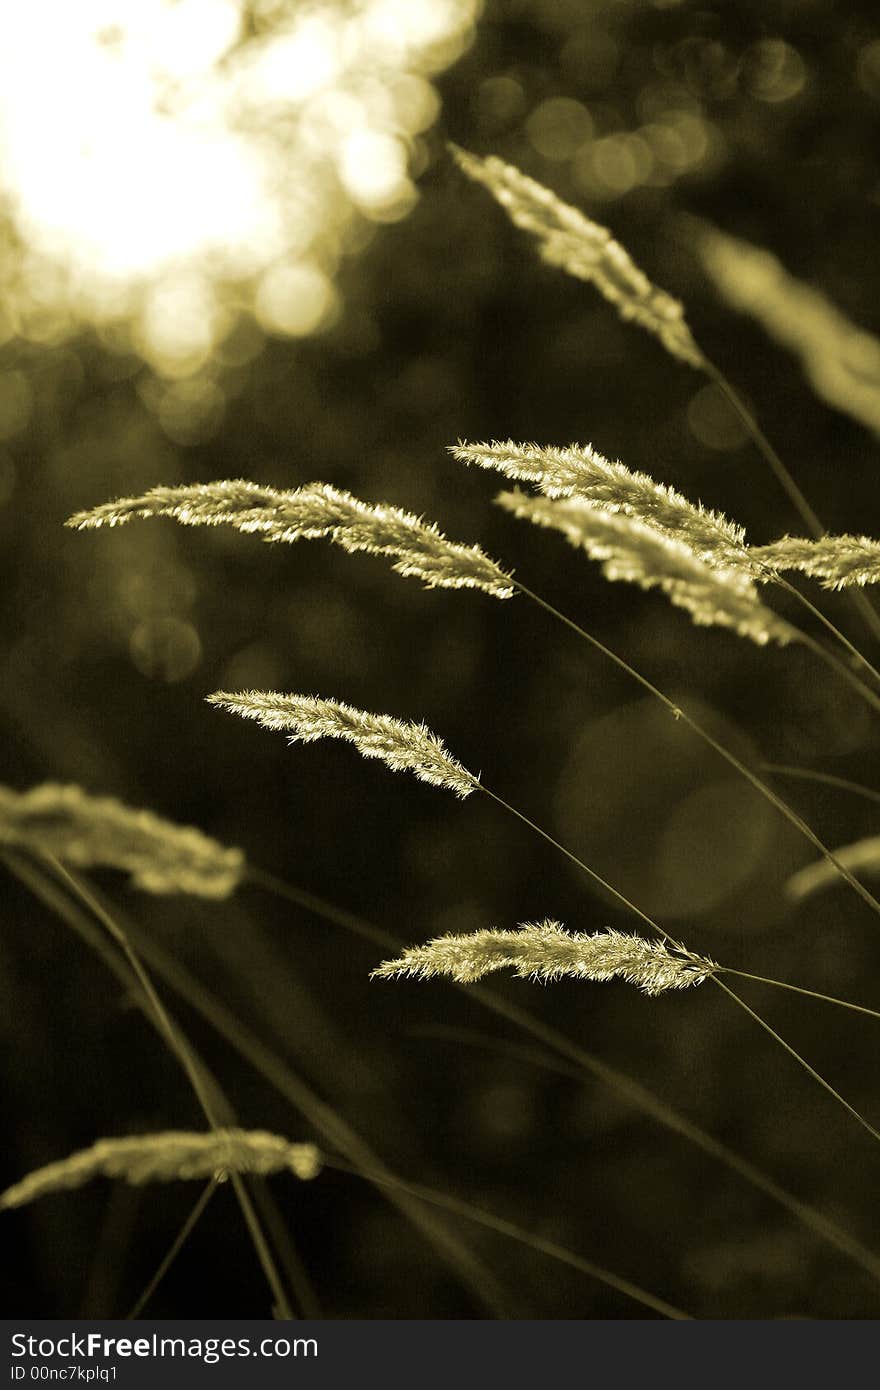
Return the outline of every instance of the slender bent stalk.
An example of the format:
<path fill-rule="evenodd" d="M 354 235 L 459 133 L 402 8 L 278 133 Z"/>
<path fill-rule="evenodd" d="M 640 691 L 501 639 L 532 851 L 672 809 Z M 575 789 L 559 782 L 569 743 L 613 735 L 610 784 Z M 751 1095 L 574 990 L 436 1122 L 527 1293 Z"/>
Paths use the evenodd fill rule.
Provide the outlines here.
<path fill-rule="evenodd" d="M 854 671 L 836 656 L 834 652 L 801 629 L 797 629 L 800 643 L 814 654 L 848 685 L 874 710 L 880 712 L 880 694 L 864 683 Z M 865 663 L 869 670 L 873 672 L 873 668 Z"/>
<path fill-rule="evenodd" d="M 46 860 L 56 877 L 75 893 L 120 948 L 154 1015 L 160 1034 L 183 1069 L 211 1128 L 216 1131 L 221 1125 L 213 1094 L 205 1083 L 201 1068 L 182 1033 L 173 1023 L 157 993 L 147 972 L 128 940 L 127 935 L 85 885 L 58 860 L 46 855 Z M 273 1297 L 278 1318 L 290 1319 L 294 1316 L 273 1257 L 245 1184 L 240 1174 L 232 1173 L 230 1178 L 256 1253 Z"/>
<path fill-rule="evenodd" d="M 109 939 L 105 930 L 97 925 L 48 873 L 17 854 L 7 851 L 1 856 L 8 869 L 97 955 L 141 1010 L 145 1019 L 164 1041 L 165 1035 L 135 975 Z M 289 1285 L 296 1295 L 303 1317 L 320 1316 L 319 1305 L 265 1179 L 251 1176 L 253 1199 L 269 1232 L 273 1236 L 278 1257 L 285 1269 Z M 215 1112 L 225 1126 L 236 1127 L 239 1118 L 221 1087 L 187 1038 L 188 1051 L 201 1075 L 203 1085 L 212 1097 Z M 185 1036 L 180 1024 L 171 1016 L 178 1036 Z"/>
<path fill-rule="evenodd" d="M 537 824 L 519 810 L 481 783 L 480 787 L 484 794 L 542 838 L 611 895 L 626 909 L 634 914 L 653 930 L 668 940 L 667 935 L 657 923 L 611 884 Z"/>
<path fill-rule="evenodd" d="M 880 1141 L 880 1132 L 875 1128 L 780 1035 L 738 995 L 721 981 L 716 974 L 709 978 L 743 1009 L 825 1090 L 875 1139 Z"/>
<path fill-rule="evenodd" d="M 785 990 L 844 1008 L 860 1014 L 880 1019 L 880 1011 L 832 996 L 783 981 L 727 967 L 722 967 L 717 973 L 728 974 Z"/>
<path fill-rule="evenodd" d="M 776 775 L 809 781 L 847 791 L 876 803 L 880 803 L 880 792 L 849 779 L 808 769 L 768 762 L 760 764 L 761 771 Z"/>
<path fill-rule="evenodd" d="M 772 1037 L 796 1060 L 811 1077 L 831 1095 L 875 1138 L 880 1142 L 880 1133 L 847 1101 L 788 1043 L 759 1015 L 732 990 L 721 982 L 714 973 L 707 977 L 719 986 L 733 999 Z M 588 876 L 610 892 L 624 907 L 633 912 L 666 942 L 671 942 L 672 938 L 660 925 L 623 895 L 576 856 L 528 818 L 484 787 L 486 793 L 582 869 Z"/>
<path fill-rule="evenodd" d="M 237 1017 L 148 934 L 128 920 L 124 930 L 145 961 L 184 1002 L 209 1023 L 220 1036 L 302 1114 L 327 1143 L 338 1150 L 356 1168 L 395 1177 L 364 1140 L 285 1063 L 243 1025 Z M 500 1318 L 507 1316 L 502 1292 L 492 1272 L 415 1201 L 391 1191 L 389 1200 L 447 1262 L 478 1303 Z M 46 893 L 45 901 L 64 918 L 64 912 Z M 89 897 L 101 906 L 97 891 L 90 891 Z M 121 976 L 128 986 L 128 976 Z"/>
<path fill-rule="evenodd" d="M 855 663 L 866 671 L 880 684 L 880 672 L 828 617 L 800 590 L 782 575 L 774 571 L 772 577 L 772 582 L 795 598 L 849 653 Z M 850 589 L 850 594 L 862 592 Z M 874 613 L 873 607 L 870 612 Z"/>
<path fill-rule="evenodd" d="M 692 1320 L 690 1315 L 625 1279 L 544 1238 L 527 1231 L 517 1225 L 455 1197 L 423 1185 L 361 1173 L 345 1164 L 330 1160 L 327 1165 L 408 1194 L 495 1232 L 537 1251 L 586 1275 L 665 1317 L 672 1320 Z"/>
<path fill-rule="evenodd" d="M 814 537 L 819 539 L 826 533 L 826 529 L 781 458 L 738 393 L 720 368 L 704 356 L 702 367 L 704 372 L 717 386 L 736 413 L 790 501 Z M 880 617 L 866 596 L 859 589 L 847 590 L 850 601 L 875 639 L 880 639 Z M 865 661 L 860 653 L 856 653 L 860 660 Z"/>
<path fill-rule="evenodd" d="M 874 1279 L 880 1281 L 880 1259 L 819 1212 L 792 1195 L 748 1161 L 691 1122 L 636 1081 L 601 1060 L 525 1010 L 479 985 L 462 985 L 453 983 L 453 987 L 496 1015 L 507 1020 L 619 1093 L 652 1119 L 693 1144 L 782 1207 L 829 1244 L 852 1259 Z M 399 938 L 359 916 L 251 864 L 246 874 L 254 884 L 361 938 L 392 949 L 401 947 Z M 578 864 L 573 855 L 518 813 L 518 817 Z"/>
<path fill-rule="evenodd" d="M 150 1300 L 179 1254 L 207 1207 L 218 1186 L 219 1180 L 215 1177 L 207 1183 L 167 1253 L 141 1295 L 126 1316 L 125 1320 L 136 1320 Z"/>
<path fill-rule="evenodd" d="M 742 776 L 802 834 L 853 890 L 876 914 L 880 915 L 880 903 L 860 881 L 844 866 L 801 817 L 794 811 L 754 772 L 701 725 L 623 658 L 536 593 L 514 578 L 514 586 L 528 598 L 591 645 L 656 699 L 678 720 L 682 722 Z"/>

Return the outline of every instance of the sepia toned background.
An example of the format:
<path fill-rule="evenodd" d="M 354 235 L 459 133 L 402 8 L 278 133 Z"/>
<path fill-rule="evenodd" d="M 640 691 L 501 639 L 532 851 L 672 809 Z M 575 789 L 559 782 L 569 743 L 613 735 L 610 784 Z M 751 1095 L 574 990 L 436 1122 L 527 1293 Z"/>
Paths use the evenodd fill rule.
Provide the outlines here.
<path fill-rule="evenodd" d="M 782 888 L 812 851 L 772 809 L 606 662 L 523 600 L 423 590 L 373 558 L 151 521 L 89 536 L 63 529 L 70 512 L 156 485 L 241 477 L 285 489 L 317 478 L 436 520 L 452 539 L 477 542 L 708 724 L 745 759 L 811 768 L 877 785 L 880 733 L 869 711 L 805 651 L 760 649 L 716 630 L 700 631 L 658 597 L 607 583 L 583 556 L 493 508 L 493 478 L 456 464 L 445 450 L 458 438 L 588 442 L 740 521 L 757 543 L 800 529 L 798 519 L 717 389 L 616 315 L 592 290 L 544 266 L 491 200 L 453 167 L 445 140 L 510 160 L 611 229 L 653 280 L 683 300 L 698 340 L 739 388 L 829 528 L 880 535 L 876 436 L 814 395 L 796 358 L 719 300 L 689 242 L 685 212 L 767 249 L 869 333 L 880 333 L 880 20 L 872 4 L 546 0 L 356 0 L 318 5 L 227 0 L 43 2 L 0 18 L 0 738 L 5 785 L 68 781 L 202 828 L 275 875 L 414 944 L 433 935 L 555 916 L 576 931 L 630 923 L 562 859 L 486 799 L 455 800 L 331 745 L 299 748 L 205 706 L 207 692 L 254 687 L 320 694 L 429 724 L 463 762 L 688 943 L 725 963 L 876 1005 L 880 951 L 876 925 L 855 896 L 836 889 L 792 909 Z M 877 1286 L 769 1200 L 593 1079 L 557 1073 L 524 1034 L 445 985 L 369 981 L 382 949 L 253 885 L 221 904 L 138 895 L 109 873 L 99 887 L 273 1046 L 401 1174 L 508 1218 L 704 1318 L 876 1317 Z M 498 980 L 491 987 L 634 1078 L 872 1247 L 880 1243 L 876 1148 L 778 1048 L 713 989 L 645 1001 L 626 986 Z M 4 875 L 0 937 L 0 1186 L 103 1135 L 202 1126 L 185 1079 L 112 977 L 20 883 Z M 154 1271 L 197 1195 L 192 1186 L 134 1190 L 99 1184 L 2 1217 L 0 1295 L 7 1316 L 122 1316 Z M 324 1317 L 452 1318 L 488 1315 L 423 1238 L 362 1179 L 331 1171 L 306 1187 L 280 1178 L 272 1186 Z M 267 1315 L 269 1298 L 230 1191 L 220 1191 L 148 1310 L 154 1317 Z M 443 1217 L 496 1274 L 508 1318 L 631 1318 L 637 1304 L 501 1236 Z M 878 1116 L 874 1022 L 752 985 L 746 997 L 868 1117 Z M 249 1126 L 312 1138 L 308 1125 L 194 1015 L 180 1017 Z M 876 805 L 808 782 L 778 782 L 779 790 L 832 846 L 877 832 Z M 850 607 L 830 596 L 825 611 L 861 641 Z"/>

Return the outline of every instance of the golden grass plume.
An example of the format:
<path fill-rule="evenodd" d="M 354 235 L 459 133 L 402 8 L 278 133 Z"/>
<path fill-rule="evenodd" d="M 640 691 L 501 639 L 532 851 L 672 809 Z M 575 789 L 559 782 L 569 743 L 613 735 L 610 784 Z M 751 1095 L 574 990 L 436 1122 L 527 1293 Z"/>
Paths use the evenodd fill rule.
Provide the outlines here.
<path fill-rule="evenodd" d="M 77 1188 L 102 1175 L 137 1185 L 148 1183 L 214 1177 L 222 1180 L 230 1173 L 265 1175 L 287 1170 L 303 1181 L 316 1177 L 321 1167 L 319 1151 L 311 1143 L 295 1143 L 271 1133 L 228 1128 L 205 1133 L 180 1131 L 99 1140 L 92 1146 L 36 1170 L 0 1194 L 0 1210 L 18 1207 L 57 1191 Z"/>
<path fill-rule="evenodd" d="M 501 600 L 513 596 L 510 576 L 478 546 L 453 543 L 435 525 L 392 505 L 367 503 L 324 482 L 311 482 L 293 490 L 281 491 L 242 480 L 223 480 L 177 487 L 156 487 L 139 496 L 122 498 L 70 516 L 67 525 L 79 530 L 121 526 L 136 518 L 167 517 L 189 526 L 228 526 L 276 544 L 324 538 L 352 553 L 361 551 L 394 559 L 393 569 L 402 575 L 420 578 L 428 588 L 477 588 Z"/>
<path fill-rule="evenodd" d="M 580 280 L 590 283 L 615 307 L 624 320 L 636 322 L 660 341 L 670 354 L 696 368 L 705 367 L 705 358 L 685 320 L 682 303 L 651 283 L 608 229 L 588 218 L 584 213 L 561 200 L 554 192 L 496 156 L 480 157 L 452 144 L 450 150 L 462 172 L 489 191 L 515 225 L 536 238 L 541 259 Z"/>
<path fill-rule="evenodd" d="M 155 894 L 184 893 L 215 899 L 227 898 L 240 882 L 245 871 L 245 857 L 240 849 L 223 846 L 194 827 L 179 825 L 141 809 L 133 809 L 113 797 L 91 795 L 76 785 L 45 783 L 21 792 L 0 785 L 0 847 L 21 848 L 58 859 L 74 868 L 110 867 L 127 871 L 136 887 Z"/>
<path fill-rule="evenodd" d="M 548 919 L 538 923 L 523 923 L 518 930 L 487 929 L 463 935 L 446 935 L 406 950 L 400 958 L 384 962 L 371 974 L 378 978 L 447 976 L 460 983 L 470 983 L 496 971 L 510 967 L 516 976 L 550 982 L 565 976 L 598 982 L 620 977 L 650 996 L 699 984 L 720 968 L 714 961 L 695 954 L 679 944 L 653 941 L 611 929 L 590 934 L 568 932 L 559 922 Z"/>
<path fill-rule="evenodd" d="M 515 516 L 542 527 L 558 530 L 570 543 L 602 563 L 602 572 L 608 580 L 636 583 L 645 590 L 660 588 L 673 605 L 687 610 L 697 626 L 723 626 L 762 646 L 771 641 L 784 645 L 798 637 L 796 629 L 761 603 L 755 586 L 742 570 L 708 565 L 686 544 L 624 514 L 604 511 L 582 497 L 554 498 L 533 496 L 517 489 L 497 495 L 496 502 Z"/>
<path fill-rule="evenodd" d="M 625 514 L 687 545 L 704 562 L 739 569 L 755 579 L 758 568 L 750 558 L 744 530 L 719 513 L 693 503 L 672 488 L 640 472 L 634 472 L 619 461 L 610 461 L 589 445 L 548 446 L 510 440 L 479 443 L 460 441 L 449 450 L 462 463 L 495 470 L 516 481 L 528 482 L 549 498 L 579 497 L 608 512 Z"/>
<path fill-rule="evenodd" d="M 315 741 L 324 738 L 342 739 L 352 743 L 365 758 L 379 758 L 394 771 L 409 770 L 422 781 L 449 789 L 463 799 L 480 788 L 480 781 L 450 754 L 439 737 L 424 725 L 398 719 L 386 714 L 370 713 L 335 700 L 303 695 L 272 692 L 246 691 L 237 693 L 217 692 L 208 697 L 208 702 L 248 719 L 253 719 L 266 728 L 286 732 L 290 743 Z"/>
<path fill-rule="evenodd" d="M 816 540 L 788 536 L 764 546 L 751 548 L 752 557 L 775 571 L 800 571 L 809 577 L 821 580 L 823 589 L 836 590 L 880 582 L 880 541 L 864 536 L 829 535 Z"/>

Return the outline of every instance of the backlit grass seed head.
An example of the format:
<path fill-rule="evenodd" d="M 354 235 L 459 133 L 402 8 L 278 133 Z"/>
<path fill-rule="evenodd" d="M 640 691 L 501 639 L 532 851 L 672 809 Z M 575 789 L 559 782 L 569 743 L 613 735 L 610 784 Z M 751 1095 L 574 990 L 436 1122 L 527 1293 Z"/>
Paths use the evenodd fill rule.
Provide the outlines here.
<path fill-rule="evenodd" d="M 756 588 L 742 571 L 711 566 L 702 561 L 689 546 L 623 514 L 603 511 L 581 497 L 557 499 L 535 497 L 516 490 L 499 494 L 495 501 L 518 518 L 559 531 L 574 547 L 583 549 L 591 558 L 602 562 L 603 575 L 610 580 L 635 583 L 645 590 L 659 588 L 673 604 L 688 611 L 696 625 L 724 627 L 761 645 L 773 641 L 783 645 L 798 637 L 794 628 L 760 602 Z"/>
<path fill-rule="evenodd" d="M 823 589 L 836 590 L 880 582 L 880 541 L 865 536 L 829 535 L 816 540 L 788 536 L 770 544 L 752 549 L 752 556 L 774 571 L 799 571 L 810 577 L 821 580 Z"/>
<path fill-rule="evenodd" d="M 462 799 L 480 788 L 479 778 L 463 767 L 446 749 L 441 739 L 424 725 L 400 720 L 388 715 L 365 712 L 341 702 L 303 695 L 250 691 L 233 694 L 218 692 L 207 697 L 209 702 L 273 730 L 286 732 L 290 743 L 315 741 L 324 738 L 342 739 L 352 743 L 364 757 L 380 759 L 394 771 L 409 770 L 422 781 L 449 789 Z"/>
<path fill-rule="evenodd" d="M 450 150 L 462 171 L 489 191 L 516 226 L 536 237 L 542 260 L 593 286 L 614 306 L 623 319 L 635 322 L 657 338 L 671 355 L 697 368 L 705 366 L 705 359 L 685 321 L 683 305 L 651 282 L 607 229 L 562 200 L 548 188 L 495 156 L 480 158 L 452 144 Z"/>
<path fill-rule="evenodd" d="M 294 1143 L 268 1132 L 220 1129 L 210 1133 L 173 1132 L 99 1140 L 90 1147 L 34 1171 L 0 1195 L 0 1210 L 15 1208 L 60 1190 L 77 1188 L 100 1176 L 120 1179 L 134 1185 L 201 1178 L 223 1179 L 231 1173 L 265 1175 L 287 1170 L 303 1181 L 318 1175 L 321 1165 L 319 1151 L 310 1143 Z"/>
<path fill-rule="evenodd" d="M 292 543 L 302 539 L 327 539 L 351 553 L 361 551 L 394 559 L 393 569 L 402 575 L 420 578 L 428 588 L 477 588 L 501 600 L 513 596 L 511 577 L 477 545 L 463 545 L 448 540 L 437 526 L 394 506 L 365 503 L 349 493 L 317 481 L 286 492 L 239 480 L 226 480 L 204 484 L 155 488 L 140 496 L 120 499 L 71 516 L 66 525 L 80 530 L 119 526 L 136 518 L 169 517 L 187 526 L 229 526 L 274 543 Z"/>
<path fill-rule="evenodd" d="M 634 472 L 618 461 L 609 461 L 589 445 L 549 446 L 509 441 L 485 443 L 460 442 L 449 451 L 461 462 L 495 470 L 512 479 L 533 484 L 548 498 L 579 497 L 606 511 L 622 513 L 644 523 L 687 545 L 698 557 L 708 563 L 738 570 L 756 579 L 761 569 L 751 561 L 743 529 L 720 514 L 690 502 L 675 490 L 639 472 Z"/>
<path fill-rule="evenodd" d="M 78 786 L 48 783 L 20 792 L 0 786 L 0 845 L 52 856 L 76 868 L 111 867 L 128 872 L 137 888 L 153 893 L 186 893 L 214 899 L 229 897 L 245 872 L 245 857 L 240 849 L 222 846 L 196 828 L 178 825 L 144 810 L 133 809 L 114 798 L 90 795 Z"/>
<path fill-rule="evenodd" d="M 845 317 L 819 290 L 792 277 L 772 253 L 730 236 L 696 218 L 687 218 L 688 239 L 695 242 L 705 270 L 727 303 L 757 320 L 771 337 L 799 356 L 812 387 L 821 399 L 874 431 L 880 431 L 880 340 Z"/>
<path fill-rule="evenodd" d="M 650 996 L 699 984 L 720 968 L 715 962 L 700 956 L 675 943 L 667 944 L 612 930 L 588 934 L 567 932 L 559 922 L 547 920 L 539 923 L 525 923 L 517 930 L 488 929 L 464 935 L 446 935 L 406 950 L 400 958 L 382 963 L 372 974 L 379 978 L 447 976 L 460 983 L 471 983 L 494 971 L 510 968 L 516 976 L 549 982 L 565 976 L 599 982 L 619 977 L 635 985 Z"/>

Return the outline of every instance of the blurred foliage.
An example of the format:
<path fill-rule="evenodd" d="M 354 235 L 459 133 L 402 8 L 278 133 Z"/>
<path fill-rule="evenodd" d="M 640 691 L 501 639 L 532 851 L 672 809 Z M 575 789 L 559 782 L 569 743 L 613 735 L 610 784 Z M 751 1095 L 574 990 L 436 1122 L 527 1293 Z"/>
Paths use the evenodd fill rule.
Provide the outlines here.
<path fill-rule="evenodd" d="M 443 103 L 411 215 L 379 230 L 337 278 L 342 311 L 317 337 L 257 339 L 244 319 L 203 374 L 163 376 L 88 330 L 57 344 L 10 337 L 0 359 L 0 515 L 2 582 L 0 709 L 5 783 L 68 780 L 201 827 L 283 878 L 375 921 L 404 940 L 552 916 L 576 930 L 631 924 L 535 837 L 479 797 L 464 805 L 331 745 L 300 749 L 209 710 L 204 693 L 248 686 L 314 692 L 430 724 L 460 759 L 693 945 L 726 963 L 874 1004 L 876 929 L 855 897 L 836 889 L 792 913 L 780 887 L 812 854 L 796 833 L 596 655 L 520 599 L 502 607 L 477 594 L 424 593 L 373 558 L 144 522 L 116 534 L 74 535 L 60 524 L 73 510 L 162 483 L 242 476 L 283 488 L 318 478 L 434 518 L 452 539 L 477 541 L 752 757 L 877 780 L 880 736 L 865 709 L 804 651 L 757 650 L 717 631 L 696 631 L 659 597 L 612 585 L 556 538 L 520 527 L 491 506 L 492 480 L 453 464 L 444 447 L 460 436 L 582 440 L 727 512 L 763 542 L 798 526 L 785 499 L 713 388 L 620 321 L 592 291 L 543 266 L 494 205 L 450 166 L 442 139 L 508 158 L 610 226 L 654 281 L 683 299 L 698 339 L 740 387 L 828 526 L 880 534 L 875 439 L 812 397 L 794 359 L 717 302 L 678 227 L 685 210 L 770 250 L 870 331 L 880 331 L 880 28 L 875 5 L 821 1 L 488 0 L 469 51 L 436 82 Z M 224 905 L 145 900 L 106 876 L 103 888 L 283 1054 L 403 1174 L 468 1198 L 631 1278 L 702 1318 L 875 1317 L 877 1288 L 766 1199 L 588 1077 L 579 1082 L 502 1048 L 526 1039 L 447 986 L 369 982 L 382 951 L 251 886 Z M 622 985 L 499 983 L 492 986 L 652 1089 L 871 1245 L 880 1239 L 871 1142 L 749 1021 L 711 989 L 647 1002 Z M 168 1055 L 101 965 L 11 878 L 0 940 L 0 1103 L 8 1125 L 0 1183 L 106 1135 L 199 1124 L 194 1102 Z M 148 1280 L 196 1195 L 190 1188 L 150 1196 L 95 1187 L 4 1217 L 3 1304 L 8 1316 L 120 1315 Z M 366 1184 L 340 1174 L 273 1187 L 327 1317 L 480 1317 L 482 1313 L 434 1253 Z M 155 1316 L 265 1315 L 268 1299 L 230 1194 L 220 1194 L 150 1308 Z M 858 1107 L 877 1115 L 871 1023 L 754 986 L 748 997 Z M 637 1317 L 637 1306 L 492 1234 L 461 1226 L 460 1233 L 498 1273 L 514 1317 Z M 306 1125 L 202 1024 L 181 1015 L 249 1125 L 310 1139 Z M 783 793 L 831 845 L 877 831 L 875 807 L 827 788 L 792 782 Z M 864 636 L 843 600 L 829 597 L 826 609 L 857 641 Z M 455 1035 L 462 1028 L 492 1036 L 498 1049 Z"/>

